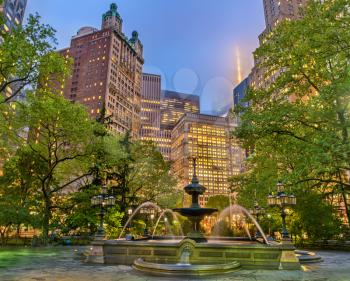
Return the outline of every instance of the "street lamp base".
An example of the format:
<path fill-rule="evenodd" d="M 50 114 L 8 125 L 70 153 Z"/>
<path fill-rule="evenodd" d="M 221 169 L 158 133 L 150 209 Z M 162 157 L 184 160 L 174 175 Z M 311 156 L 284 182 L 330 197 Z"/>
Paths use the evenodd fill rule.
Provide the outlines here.
<path fill-rule="evenodd" d="M 95 235 L 95 240 L 104 240 L 105 236 L 105 232 L 103 228 L 99 228 L 96 234 Z"/>
<path fill-rule="evenodd" d="M 292 239 L 289 237 L 282 237 L 281 242 L 281 244 L 288 245 L 293 245 Z"/>

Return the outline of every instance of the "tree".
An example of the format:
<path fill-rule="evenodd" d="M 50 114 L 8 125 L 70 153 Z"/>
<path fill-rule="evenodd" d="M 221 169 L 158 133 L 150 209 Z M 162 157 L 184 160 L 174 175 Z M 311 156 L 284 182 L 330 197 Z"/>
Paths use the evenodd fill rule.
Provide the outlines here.
<path fill-rule="evenodd" d="M 3 27 L 3 17 L 0 15 L 0 36 L 1 40 L 0 49 L 0 169 L 3 160 L 11 156 L 15 150 L 16 146 L 22 145 L 24 141 L 17 136 L 26 133 L 18 129 L 22 126 L 15 121 L 19 120 L 15 118 L 18 106 L 18 102 L 15 97 L 31 88 L 34 92 L 39 89 L 47 89 L 52 85 L 61 85 L 69 71 L 70 60 L 59 55 L 55 50 L 56 40 L 54 36 L 56 31 L 49 26 L 40 23 L 40 17 L 37 15 L 30 15 L 25 26 L 17 26 L 8 33 Z M 57 93 L 61 87 L 57 87 Z"/>
<path fill-rule="evenodd" d="M 91 207 L 91 198 L 100 191 L 98 186 L 90 184 L 88 185 L 79 187 L 78 191 L 76 192 L 65 195 L 65 199 L 62 203 L 61 207 L 55 211 L 55 216 L 57 219 L 57 228 L 61 230 L 62 233 L 66 235 L 74 233 L 79 234 L 94 233 L 97 229 L 98 223 L 98 219 L 97 212 L 99 211 Z"/>
<path fill-rule="evenodd" d="M 30 176 L 28 168 L 32 163 L 25 162 L 19 157 L 14 157 L 5 162 L 4 168 L 4 175 L 0 179 L 0 231 L 2 238 L 2 244 L 5 244 L 6 233 L 12 230 L 16 230 L 18 235 L 22 225 L 30 225 L 34 227 L 38 225 L 38 219 L 36 215 L 36 210 L 34 202 L 34 197 L 32 193 L 32 179 Z"/>
<path fill-rule="evenodd" d="M 18 116 L 27 127 L 31 128 L 30 133 L 26 144 L 18 149 L 17 155 L 21 160 L 31 164 L 29 172 L 35 188 L 34 192 L 41 194 L 38 198 L 40 204 L 42 208 L 43 220 L 43 240 L 47 242 L 51 218 L 53 210 L 60 207 L 60 198 L 65 193 L 77 190 L 74 187 L 78 180 L 84 178 L 90 174 L 85 163 L 91 154 L 94 138 L 94 133 L 95 122 L 90 119 L 85 109 L 79 105 L 73 104 L 59 95 L 54 94 L 47 91 L 41 91 L 28 96 L 27 105 L 20 108 Z M 67 190 L 69 186 L 73 190 Z"/>
<path fill-rule="evenodd" d="M 290 231 L 294 236 L 298 236 L 301 241 L 305 235 L 309 240 L 314 241 L 321 239 L 331 239 L 338 236 L 342 232 L 341 221 L 336 215 L 335 209 L 318 193 L 307 191 L 299 195 L 299 203 L 295 209 L 295 214 L 291 213 L 290 224 Z"/>
<path fill-rule="evenodd" d="M 103 145 L 105 153 L 100 153 L 101 158 L 94 163 L 94 167 L 101 167 L 102 163 L 102 171 L 100 168 L 98 174 L 104 174 L 107 180 L 111 184 L 110 188 L 116 197 L 121 212 L 125 213 L 128 208 L 142 203 L 148 201 L 156 201 L 174 192 L 173 188 L 176 184 L 175 180 L 169 175 L 170 169 L 169 164 L 165 162 L 162 156 L 153 144 L 131 139 L 129 133 L 122 136 L 112 136 L 108 135 L 103 138 Z"/>
<path fill-rule="evenodd" d="M 120 212 L 125 213 L 128 208 L 142 203 L 148 201 L 173 203 L 164 199 L 172 194 L 176 194 L 174 187 L 177 183 L 170 174 L 170 164 L 165 162 L 161 154 L 153 144 L 131 139 L 129 134 L 119 136 L 105 135 L 102 134 L 100 140 L 100 146 L 97 151 L 91 170 L 93 171 L 94 178 L 93 183 L 101 185 L 103 180 L 106 179 L 110 190 L 116 197 Z M 177 201 L 175 196 L 174 201 Z"/>
<path fill-rule="evenodd" d="M 239 108 L 235 113 L 243 113 L 240 126 L 234 134 L 242 141 L 243 147 L 255 149 L 252 158 L 251 173 L 246 173 L 243 189 L 251 190 L 254 184 L 254 178 L 258 177 L 258 186 L 273 187 L 272 183 L 281 180 L 295 190 L 316 190 L 330 201 L 333 196 L 341 196 L 345 205 L 348 222 L 350 217 L 349 207 L 346 203 L 350 188 L 349 179 L 350 164 L 349 119 L 349 96 L 350 86 L 349 81 L 350 48 L 348 43 L 350 39 L 350 15 L 347 0 L 327 0 L 323 1 L 311 0 L 305 10 L 303 19 L 294 21 L 285 21 L 279 24 L 275 31 L 269 34 L 266 41 L 255 53 L 260 68 L 264 69 L 266 80 L 275 75 L 275 81 L 265 88 L 250 89 L 246 99 L 252 106 L 247 109 Z"/>
<path fill-rule="evenodd" d="M 217 208 L 218 210 L 218 212 L 220 212 L 224 209 L 230 205 L 230 201 L 228 196 L 224 195 L 214 195 L 216 196 L 211 196 L 208 200 L 208 201 L 206 205 L 207 208 Z"/>
<path fill-rule="evenodd" d="M 53 83 L 62 82 L 68 73 L 67 64 L 67 60 L 56 52 L 54 47 L 57 43 L 55 36 L 55 31 L 52 27 L 40 23 L 40 17 L 37 15 L 30 15 L 28 19 L 27 23 L 24 27 L 18 26 L 9 33 L 3 28 L 0 29 L 0 35 L 2 39 L 0 46 L 0 55 L 1 59 L 0 66 L 0 104 L 11 102 L 24 89 L 29 86 L 35 89 L 48 87 Z M 6 95 L 7 89 L 11 89 L 10 94 Z"/>

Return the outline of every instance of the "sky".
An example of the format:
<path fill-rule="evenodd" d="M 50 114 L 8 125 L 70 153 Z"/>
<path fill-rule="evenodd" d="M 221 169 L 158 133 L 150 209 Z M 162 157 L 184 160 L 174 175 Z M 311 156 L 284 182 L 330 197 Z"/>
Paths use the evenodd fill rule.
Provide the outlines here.
<path fill-rule="evenodd" d="M 102 14 L 108 10 L 111 3 L 115 2 L 118 6 L 118 10 L 123 20 L 123 32 L 130 38 L 132 30 L 137 30 L 144 47 L 144 53 L 145 63 L 143 71 L 149 73 L 160 74 L 162 78 L 162 89 L 172 90 L 201 96 L 201 112 L 206 114 L 221 115 L 225 113 L 232 104 L 232 93 L 234 86 L 248 75 L 253 65 L 253 58 L 252 53 L 258 46 L 258 36 L 265 28 L 262 0 L 93 0 L 28 0 L 26 14 L 37 12 L 42 18 L 42 22 L 50 25 L 57 31 L 58 49 L 69 46 L 71 37 L 83 26 L 92 26 L 100 29 Z"/>

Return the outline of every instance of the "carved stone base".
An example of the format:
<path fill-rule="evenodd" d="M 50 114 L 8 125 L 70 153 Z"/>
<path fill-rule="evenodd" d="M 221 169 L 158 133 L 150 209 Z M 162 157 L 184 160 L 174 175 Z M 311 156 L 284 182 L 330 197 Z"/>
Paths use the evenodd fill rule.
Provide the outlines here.
<path fill-rule="evenodd" d="M 97 240 L 93 241 L 91 246 L 90 251 L 85 261 L 87 263 L 99 264 L 103 264 L 105 263 L 104 258 L 103 246 L 104 242 L 103 238 L 99 239 L 95 239 Z M 98 236 L 97 238 L 99 238 Z"/>

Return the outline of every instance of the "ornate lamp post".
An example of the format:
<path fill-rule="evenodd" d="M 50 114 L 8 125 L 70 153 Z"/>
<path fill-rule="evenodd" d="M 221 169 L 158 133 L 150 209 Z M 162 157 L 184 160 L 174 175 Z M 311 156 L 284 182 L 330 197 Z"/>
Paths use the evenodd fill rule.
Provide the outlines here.
<path fill-rule="evenodd" d="M 261 216 L 265 214 L 265 209 L 259 205 L 257 201 L 256 202 L 255 200 L 253 209 L 251 210 L 251 214 L 256 217 L 256 220 L 259 225 L 260 223 L 260 216 Z M 262 237 L 262 235 L 257 227 L 256 233 L 256 237 Z"/>
<path fill-rule="evenodd" d="M 291 206 L 295 206 L 296 204 L 296 198 L 294 194 L 287 194 L 284 190 L 284 186 L 280 181 L 277 185 L 277 195 L 274 195 L 270 193 L 267 198 L 268 204 L 269 206 L 273 207 L 277 206 L 281 209 L 282 227 L 282 239 L 286 240 L 290 239 L 288 231 L 286 227 L 286 220 L 285 220 L 287 215 L 286 211 L 286 207 Z"/>
<path fill-rule="evenodd" d="M 105 211 L 109 208 L 114 206 L 115 204 L 115 197 L 111 195 L 107 194 L 107 187 L 103 184 L 101 194 L 92 197 L 91 200 L 91 205 L 96 208 L 99 208 L 99 213 L 98 213 L 100 220 L 100 224 L 98 229 L 97 236 L 102 237 L 103 237 L 105 233 L 103 225 L 104 221 Z"/>

